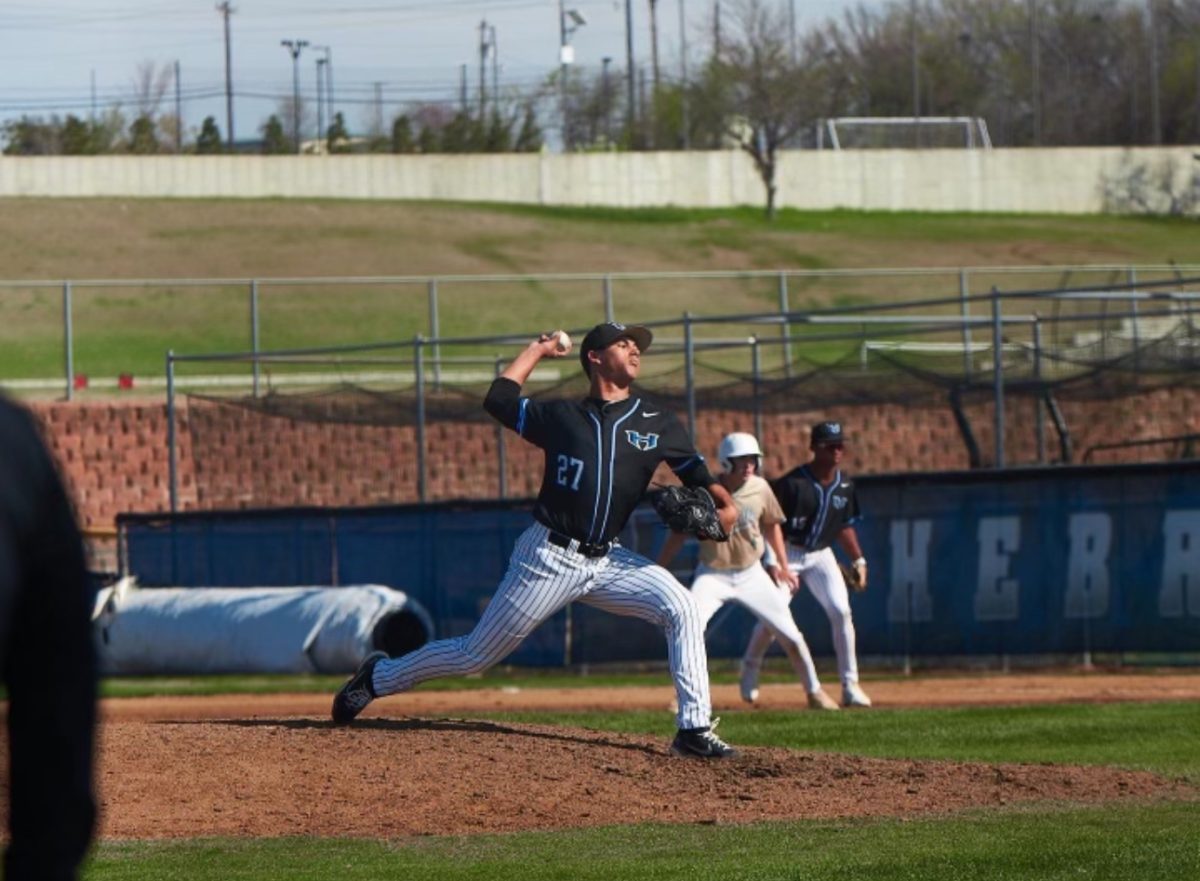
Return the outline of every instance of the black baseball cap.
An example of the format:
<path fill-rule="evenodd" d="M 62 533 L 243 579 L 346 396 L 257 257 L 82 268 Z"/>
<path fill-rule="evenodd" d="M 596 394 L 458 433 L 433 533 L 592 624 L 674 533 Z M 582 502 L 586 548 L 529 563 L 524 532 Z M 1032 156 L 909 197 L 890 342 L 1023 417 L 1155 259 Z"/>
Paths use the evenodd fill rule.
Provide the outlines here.
<path fill-rule="evenodd" d="M 628 338 L 634 341 L 641 352 L 645 352 L 651 345 L 653 334 L 648 328 L 638 325 L 625 325 L 615 322 L 607 322 L 597 325 L 586 334 L 580 347 L 580 361 L 585 373 L 589 373 L 587 356 L 590 351 L 596 351 L 604 349 L 623 338 Z"/>
<path fill-rule="evenodd" d="M 812 446 L 828 444 L 844 443 L 846 439 L 841 423 L 832 421 L 825 421 L 814 425 L 811 431 L 811 442 Z"/>

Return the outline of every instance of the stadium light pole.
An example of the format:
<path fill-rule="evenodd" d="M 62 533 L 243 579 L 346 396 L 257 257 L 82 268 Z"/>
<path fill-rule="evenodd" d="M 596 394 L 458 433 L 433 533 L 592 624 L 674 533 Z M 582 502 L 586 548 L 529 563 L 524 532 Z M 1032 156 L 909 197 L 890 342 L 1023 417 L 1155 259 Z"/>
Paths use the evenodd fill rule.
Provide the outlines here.
<path fill-rule="evenodd" d="M 574 62 L 574 51 L 569 39 L 579 27 L 587 24 L 586 17 L 576 9 L 565 10 L 563 0 L 558 0 L 560 32 L 560 91 L 562 136 L 564 151 L 570 147 L 568 136 L 568 85 L 567 80 L 568 66 Z"/>
<path fill-rule="evenodd" d="M 323 65 L 323 72 L 325 117 L 332 126 L 334 117 L 333 100 L 333 89 L 332 56 L 331 46 L 326 45 L 313 45 L 309 47 L 314 51 L 318 51 L 324 54 Z M 318 139 L 324 138 L 324 132 L 318 131 Z M 321 102 L 320 84 L 319 87 L 318 101 Z"/>
<path fill-rule="evenodd" d="M 297 154 L 301 153 L 300 128 L 299 81 L 299 58 L 303 49 L 310 44 L 307 40 L 286 40 L 281 40 L 281 44 L 291 55 L 293 62 L 293 135 Z"/>

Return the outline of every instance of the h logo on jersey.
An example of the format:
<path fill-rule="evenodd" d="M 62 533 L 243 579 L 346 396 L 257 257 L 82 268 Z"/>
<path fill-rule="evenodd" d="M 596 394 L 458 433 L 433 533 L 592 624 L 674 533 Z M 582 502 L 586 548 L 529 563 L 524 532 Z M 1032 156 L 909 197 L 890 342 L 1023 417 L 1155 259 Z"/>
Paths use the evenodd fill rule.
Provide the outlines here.
<path fill-rule="evenodd" d="M 657 433 L 641 434 L 633 430 L 626 430 L 627 441 L 636 448 L 643 451 L 649 451 L 655 449 L 658 444 L 659 436 Z"/>

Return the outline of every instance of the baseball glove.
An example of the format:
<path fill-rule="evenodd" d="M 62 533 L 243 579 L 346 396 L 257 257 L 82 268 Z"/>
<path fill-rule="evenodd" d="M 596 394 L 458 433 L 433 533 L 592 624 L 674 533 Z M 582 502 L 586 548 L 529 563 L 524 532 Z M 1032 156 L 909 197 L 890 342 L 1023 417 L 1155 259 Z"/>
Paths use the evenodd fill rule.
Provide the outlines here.
<path fill-rule="evenodd" d="M 679 485 L 661 486 L 650 493 L 650 497 L 655 510 L 667 527 L 674 531 L 690 534 L 702 540 L 727 541 L 729 537 L 722 526 L 712 496 L 703 488 L 690 488 Z"/>
<path fill-rule="evenodd" d="M 865 566 L 857 567 L 839 563 L 840 570 L 846 585 L 852 591 L 858 593 L 865 591 L 867 587 L 867 574 Z"/>

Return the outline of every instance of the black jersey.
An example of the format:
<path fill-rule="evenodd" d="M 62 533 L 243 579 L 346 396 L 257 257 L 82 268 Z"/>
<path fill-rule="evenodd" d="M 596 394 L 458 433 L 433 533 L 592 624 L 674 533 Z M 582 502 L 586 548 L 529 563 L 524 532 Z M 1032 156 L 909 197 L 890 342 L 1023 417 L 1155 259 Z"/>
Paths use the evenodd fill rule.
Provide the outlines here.
<path fill-rule="evenodd" d="M 665 460 L 684 484 L 707 487 L 715 481 L 677 418 L 671 412 L 635 393 L 625 400 L 608 402 L 597 399 L 536 401 L 520 395 L 521 385 L 504 377 L 494 380 L 483 405 L 491 415 L 545 452 L 544 474 L 533 517 L 550 529 L 587 543 L 606 543 L 618 534 L 642 498 L 659 463 Z"/>
<path fill-rule="evenodd" d="M 806 465 L 794 469 L 771 484 L 785 515 L 784 529 L 788 542 L 809 551 L 820 550 L 830 546 L 836 537 L 844 528 L 857 522 L 861 517 L 855 486 L 851 478 L 838 470 L 829 486 L 822 486 Z"/>

